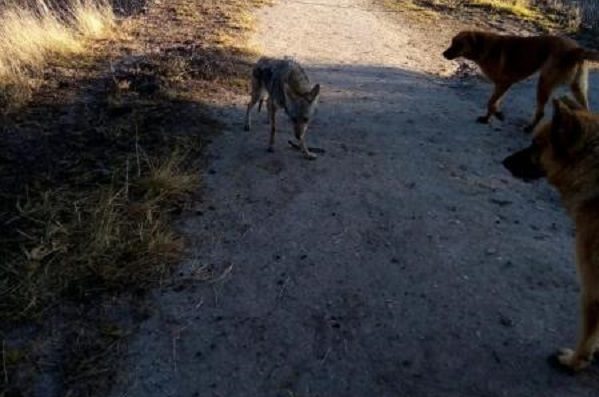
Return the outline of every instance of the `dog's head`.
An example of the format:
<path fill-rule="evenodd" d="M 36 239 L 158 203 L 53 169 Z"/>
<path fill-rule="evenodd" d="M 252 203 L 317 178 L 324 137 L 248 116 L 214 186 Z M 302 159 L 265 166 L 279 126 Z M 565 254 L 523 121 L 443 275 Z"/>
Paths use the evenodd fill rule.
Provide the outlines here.
<path fill-rule="evenodd" d="M 529 147 L 514 153 L 503 160 L 503 164 L 510 172 L 515 177 L 527 181 L 535 180 L 545 176 L 545 172 L 540 163 L 540 148 L 534 141 Z"/>
<path fill-rule="evenodd" d="M 293 123 L 295 135 L 299 138 L 305 131 L 316 109 L 320 93 L 320 85 L 316 84 L 308 93 L 298 94 L 286 84 L 284 86 L 284 90 L 286 105 L 286 111 L 292 122 Z"/>
<path fill-rule="evenodd" d="M 482 50 L 483 42 L 484 39 L 479 32 L 469 31 L 462 31 L 453 37 L 450 47 L 443 52 L 443 55 L 446 59 L 451 60 L 461 57 L 468 59 L 474 60 Z"/>
<path fill-rule="evenodd" d="M 503 161 L 503 165 L 516 177 L 528 181 L 540 178 L 547 175 L 552 183 L 558 180 L 552 176 L 556 176 L 565 169 L 575 169 L 580 162 L 585 160 L 591 154 L 598 158 L 594 162 L 599 164 L 599 158 L 593 151 L 599 149 L 599 118 L 586 111 L 569 98 L 554 101 L 554 113 L 551 121 L 542 125 L 535 131 L 532 144 L 527 148 L 510 155 Z M 571 178 L 578 178 L 576 174 Z"/>

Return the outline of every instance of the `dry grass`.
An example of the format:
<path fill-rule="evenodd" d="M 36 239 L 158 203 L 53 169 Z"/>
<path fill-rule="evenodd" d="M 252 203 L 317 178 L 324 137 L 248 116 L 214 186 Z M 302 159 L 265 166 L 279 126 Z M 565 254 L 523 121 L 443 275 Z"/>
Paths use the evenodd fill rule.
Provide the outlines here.
<path fill-rule="evenodd" d="M 450 15 L 469 22 L 487 22 L 510 21 L 516 24 L 521 24 L 543 31 L 564 31 L 568 33 L 574 33 L 580 26 L 582 13 L 578 4 L 565 0 L 382 0 L 383 4 L 391 8 L 413 11 L 416 16 L 420 15 L 428 17 L 437 17 Z"/>
<path fill-rule="evenodd" d="M 471 0 L 472 4 L 478 6 L 501 12 L 508 13 L 522 18 L 531 19 L 536 19 L 540 17 L 539 11 L 531 5 L 531 3 L 527 0 Z"/>
<path fill-rule="evenodd" d="M 187 158 L 176 151 L 161 158 L 155 158 L 150 161 L 120 159 L 121 166 L 112 177 L 112 182 L 99 189 L 72 191 L 66 189 L 46 190 L 39 193 L 27 191 L 16 204 L 18 213 L 10 227 L 22 234 L 17 237 L 21 252 L 10 252 L 15 246 L 4 241 L 6 250 L 0 250 L 0 318 L 4 321 L 15 321 L 38 316 L 51 304 L 66 295 L 76 300 L 83 299 L 92 291 L 98 292 L 126 287 L 142 288 L 147 284 L 154 284 L 168 274 L 170 265 L 179 255 L 183 246 L 181 239 L 174 234 L 169 226 L 169 212 L 181 200 L 198 186 L 197 171 L 183 168 Z"/>
<path fill-rule="evenodd" d="M 0 380 L 0 396 L 6 395 L 31 395 L 31 387 L 39 373 L 49 374 L 66 395 L 99 396 L 110 386 L 120 339 L 129 333 L 145 311 L 144 294 L 169 279 L 183 250 L 184 242 L 173 226 L 174 216 L 185 210 L 198 186 L 198 170 L 194 162 L 212 133 L 223 127 L 208 114 L 204 98 L 246 85 L 251 65 L 243 48 L 244 35 L 251 26 L 249 10 L 263 0 L 220 2 L 216 0 L 177 0 L 156 2 L 138 19 L 118 23 L 124 33 L 112 41 L 90 45 L 90 38 L 109 38 L 116 30 L 111 12 L 104 14 L 102 6 L 77 14 L 88 3 L 67 1 L 72 7 L 59 12 L 48 9 L 67 30 L 73 44 L 40 51 L 46 56 L 20 63 L 16 73 L 0 75 L 0 86 L 11 76 L 28 84 L 43 75 L 45 82 L 28 105 L 3 115 L 7 127 L 0 142 L 0 325 L 0 341 L 7 346 L 0 359 L 6 361 L 6 377 Z M 32 16 L 39 24 L 41 15 L 38 11 L 9 8 Z M 34 326 L 36 331 L 22 337 L 20 330 Z M 0 54 L 0 63 L 9 58 Z M 98 19 L 83 16 L 98 15 Z"/>
<path fill-rule="evenodd" d="M 104 39 L 114 34 L 115 18 L 110 4 L 105 0 L 73 0 L 63 8 L 52 7 L 43 0 L 39 0 L 36 5 L 27 7 L 17 3 L 8 3 L 0 13 L 0 88 L 3 97 L 1 102 L 6 106 L 13 107 L 25 101 L 30 95 L 45 66 L 52 60 L 58 59 L 81 53 L 87 49 L 89 40 Z"/>
<path fill-rule="evenodd" d="M 199 183 L 199 172 L 193 161 L 197 158 L 207 138 L 218 127 L 199 105 L 163 95 L 144 96 L 136 92 L 127 92 L 123 99 L 129 112 L 124 116 L 110 117 L 114 110 L 111 103 L 99 97 L 94 102 L 43 108 L 42 114 L 28 107 L 23 109 L 30 123 L 36 117 L 33 128 L 19 127 L 18 143 L 27 149 L 7 147 L 6 157 L 0 156 L 0 181 L 4 187 L 0 195 L 0 276 L 0 339 L 18 325 L 41 324 L 49 318 L 61 317 L 57 331 L 52 325 L 46 332 L 53 334 L 67 333 L 59 343 L 67 343 L 68 356 L 64 356 L 64 387 L 70 390 L 91 382 L 101 390 L 107 386 L 106 379 L 96 375 L 112 373 L 113 343 L 127 334 L 129 314 L 117 319 L 102 310 L 106 300 L 135 314 L 135 306 L 145 292 L 167 280 L 183 252 L 184 241 L 172 226 L 173 216 L 183 210 Z M 14 335 L 8 345 L 7 371 L 9 382 L 28 396 L 32 367 L 48 356 L 47 347 L 37 348 L 42 342 L 15 343 Z M 71 127 L 65 130 L 56 119 L 72 106 L 76 119 Z M 39 126 L 51 127 L 54 138 L 40 137 Z M 118 334 L 105 335 L 105 326 L 124 329 Z M 98 85 L 104 87 L 112 81 L 111 75 Z M 75 334 L 76 344 L 69 344 L 70 332 Z M 47 154 L 52 165 L 44 163 Z M 74 308 L 82 308 L 82 313 L 73 312 Z M 0 378 L 0 397 L 4 385 Z M 139 65 L 133 64 L 130 70 L 137 70 Z M 92 395 L 86 392 L 71 395 Z"/>
<path fill-rule="evenodd" d="M 138 186 L 145 191 L 145 198 L 153 201 L 165 199 L 178 199 L 193 191 L 197 184 L 197 177 L 193 174 L 183 172 L 183 165 L 187 156 L 175 151 L 164 161 L 156 163 L 149 162 L 149 172 L 147 177 L 140 179 Z"/>
<path fill-rule="evenodd" d="M 234 1 L 229 4 L 230 9 L 227 14 L 229 18 L 229 29 L 221 31 L 217 42 L 221 45 L 232 48 L 241 48 L 248 50 L 246 42 L 239 42 L 239 32 L 247 32 L 252 31 L 255 25 L 255 19 L 247 5 L 242 2 Z M 272 4 L 274 0 L 252 0 L 254 6 L 263 6 Z"/>
<path fill-rule="evenodd" d="M 431 4 L 416 2 L 412 0 L 382 0 L 382 4 L 387 8 L 396 11 L 408 11 L 412 13 L 411 17 L 415 18 L 417 20 L 421 20 L 426 21 L 435 19 L 439 18 L 439 14 L 433 10 L 430 10 Z"/>
<path fill-rule="evenodd" d="M 105 0 L 74 0 L 70 10 L 72 14 L 73 26 L 83 39 L 104 39 L 113 38 L 116 33 L 115 16 L 111 5 Z"/>

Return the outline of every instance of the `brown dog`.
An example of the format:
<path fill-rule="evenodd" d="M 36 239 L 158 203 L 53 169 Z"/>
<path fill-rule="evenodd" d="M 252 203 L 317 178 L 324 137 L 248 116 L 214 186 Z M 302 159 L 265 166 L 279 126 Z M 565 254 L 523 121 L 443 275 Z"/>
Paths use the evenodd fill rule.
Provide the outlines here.
<path fill-rule="evenodd" d="M 495 85 L 494 91 L 488 103 L 486 115 L 476 119 L 481 123 L 488 123 L 492 115 L 501 120 L 505 117 L 499 110 L 500 101 L 508 89 L 514 84 L 540 71 L 537 93 L 537 106 L 532 122 L 524 129 L 530 133 L 544 116 L 544 108 L 554 89 L 560 85 L 568 84 L 577 102 L 585 109 L 589 109 L 587 96 L 588 84 L 588 67 L 585 60 L 599 61 L 599 52 L 584 49 L 571 39 L 555 36 L 535 36 L 531 37 L 507 36 L 484 32 L 464 31 L 454 37 L 450 46 L 442 55 L 449 60 L 461 57 L 474 61 Z"/>
<path fill-rule="evenodd" d="M 598 346 L 599 338 L 599 115 L 594 115 L 581 108 L 577 108 L 575 104 L 554 100 L 554 115 L 552 121 L 538 128 L 535 132 L 532 146 L 514 154 L 504 160 L 504 164 L 514 176 L 525 179 L 534 179 L 546 175 L 550 183 L 558 189 L 564 204 L 574 221 L 576 230 L 576 255 L 577 267 L 581 284 L 581 321 L 580 338 L 575 350 L 561 349 L 558 356 L 559 363 L 575 371 L 582 369 L 589 365 Z"/>

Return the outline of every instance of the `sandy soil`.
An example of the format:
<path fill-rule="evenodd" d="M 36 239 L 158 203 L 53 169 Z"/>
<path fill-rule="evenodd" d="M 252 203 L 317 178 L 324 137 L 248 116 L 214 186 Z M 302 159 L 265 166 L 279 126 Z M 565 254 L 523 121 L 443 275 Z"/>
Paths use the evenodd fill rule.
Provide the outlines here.
<path fill-rule="evenodd" d="M 477 78 L 442 78 L 455 72 L 457 65 L 443 61 L 439 54 L 451 32 L 439 26 L 418 29 L 359 0 L 284 0 L 259 12 L 260 28 L 254 39 L 265 55 L 293 55 L 306 65 L 310 77 L 323 85 L 321 106 L 308 134 L 309 144 L 326 150 L 316 161 L 307 161 L 285 144 L 291 133 L 282 116 L 283 130 L 275 154 L 267 153 L 267 127 L 258 116 L 253 133 L 242 132 L 244 98 L 221 108 L 221 117 L 231 119 L 230 129 L 211 145 L 205 181 L 205 194 L 196 216 L 183 223 L 192 244 L 190 258 L 182 267 L 177 286 L 155 293 L 155 308 L 133 342 L 112 396 L 557 396 L 593 396 L 599 388 L 597 367 L 573 378 L 551 368 L 544 360 L 559 347 L 573 345 L 576 334 L 578 288 L 572 258 L 572 227 L 560 205 L 556 194 L 545 182 L 526 184 L 511 178 L 499 163 L 508 153 L 529 143 L 521 129 L 533 108 L 533 83 L 524 83 L 509 93 L 505 105 L 508 122 L 486 126 L 475 124 L 491 87 Z M 591 86 L 599 84 L 593 76 Z"/>
<path fill-rule="evenodd" d="M 402 19 L 397 20 L 393 18 L 396 14 L 367 1 L 345 0 L 337 1 L 300 1 L 280 2 L 276 7 L 266 8 L 261 11 L 262 29 L 254 38 L 254 46 L 261 49 L 264 54 L 275 56 L 293 56 L 309 64 L 319 64 L 385 66 L 423 73 L 447 74 L 455 69 L 456 64 L 444 62 L 440 54 L 452 35 L 450 31 L 430 32 L 431 26 Z M 296 22 L 290 24 L 290 18 Z"/>

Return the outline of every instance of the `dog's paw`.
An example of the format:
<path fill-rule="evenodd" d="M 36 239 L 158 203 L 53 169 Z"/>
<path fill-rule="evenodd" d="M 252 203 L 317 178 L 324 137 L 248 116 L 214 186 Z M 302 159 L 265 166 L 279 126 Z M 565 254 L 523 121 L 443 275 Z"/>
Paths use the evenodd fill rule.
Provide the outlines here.
<path fill-rule="evenodd" d="M 505 116 L 503 112 L 497 111 L 499 112 L 495 112 L 494 115 L 498 120 L 503 121 L 505 120 Z"/>
<path fill-rule="evenodd" d="M 573 372 L 577 372 L 589 366 L 591 362 L 587 359 L 583 359 L 577 356 L 573 350 L 564 348 L 559 350 L 556 356 L 558 362 L 561 366 L 569 371 Z"/>
<path fill-rule="evenodd" d="M 249 124 L 245 124 L 244 127 L 244 131 L 250 131 L 250 126 Z"/>
<path fill-rule="evenodd" d="M 267 152 L 272 153 L 276 152 L 275 151 L 273 146 L 269 146 L 267 149 Z"/>
<path fill-rule="evenodd" d="M 309 160 L 313 160 L 317 159 L 317 155 L 314 154 L 310 152 L 306 152 L 308 153 L 304 153 L 305 158 Z"/>
<path fill-rule="evenodd" d="M 288 141 L 288 142 L 291 147 L 296 150 L 302 150 L 299 144 L 298 144 L 291 140 Z"/>
<path fill-rule="evenodd" d="M 547 364 L 555 370 L 568 375 L 573 375 L 576 373 L 569 367 L 565 366 L 560 362 L 559 357 L 559 352 L 557 352 L 552 354 L 547 357 Z"/>
<path fill-rule="evenodd" d="M 476 121 L 477 123 L 482 124 L 488 124 L 489 122 L 489 117 L 487 116 L 481 116 L 476 119 Z"/>

